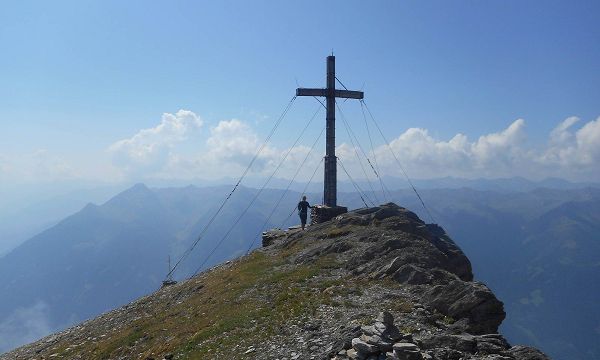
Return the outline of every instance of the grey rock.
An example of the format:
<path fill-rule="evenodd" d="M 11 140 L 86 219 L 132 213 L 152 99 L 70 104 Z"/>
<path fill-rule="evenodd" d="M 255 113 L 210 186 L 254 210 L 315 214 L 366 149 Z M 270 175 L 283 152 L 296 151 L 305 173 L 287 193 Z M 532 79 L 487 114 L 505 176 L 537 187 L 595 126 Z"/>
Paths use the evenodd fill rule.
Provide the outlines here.
<path fill-rule="evenodd" d="M 273 229 L 262 233 L 262 246 L 265 247 L 271 246 L 278 238 L 282 238 L 285 234 L 285 232 L 279 229 Z"/>
<path fill-rule="evenodd" d="M 539 350 L 530 347 L 518 345 L 510 348 L 507 353 L 512 356 L 516 359 L 523 360 L 550 360 L 550 358 Z"/>
<path fill-rule="evenodd" d="M 385 360 L 399 360 L 398 356 L 395 353 L 391 352 L 387 352 L 385 355 Z"/>
<path fill-rule="evenodd" d="M 404 263 L 403 259 L 399 257 L 395 257 L 392 261 L 380 269 L 379 270 L 379 271 L 375 273 L 373 277 L 376 278 L 381 278 L 385 276 L 386 275 L 390 275 L 396 272 Z"/>
<path fill-rule="evenodd" d="M 376 332 L 378 332 L 382 334 L 387 330 L 388 326 L 385 324 L 381 322 L 377 321 L 378 322 L 375 322 L 373 326 Z"/>
<path fill-rule="evenodd" d="M 416 344 L 404 342 L 400 342 L 393 345 L 393 350 L 398 359 L 403 360 L 420 360 L 422 357 L 418 347 Z"/>
<path fill-rule="evenodd" d="M 383 332 L 387 329 L 385 329 L 382 331 L 381 331 L 374 326 L 372 325 L 368 325 L 370 326 L 363 326 L 361 329 L 364 334 L 371 336 L 375 335 L 380 336 L 382 336 Z"/>
<path fill-rule="evenodd" d="M 465 318 L 469 320 L 467 329 L 469 333 L 478 334 L 496 333 L 500 324 L 506 316 L 503 307 L 503 303 L 497 299 L 493 293 L 483 284 L 476 282 L 467 282 L 460 280 L 455 280 L 447 284 L 434 286 L 426 292 L 424 298 L 431 307 L 455 319 L 460 319 Z"/>
<path fill-rule="evenodd" d="M 426 224 L 427 230 L 432 234 L 432 238 L 430 240 L 433 245 L 447 256 L 448 260 L 445 265 L 445 269 L 457 275 L 463 281 L 473 281 L 472 267 L 470 262 L 466 256 L 454 242 L 438 224 Z"/>
<path fill-rule="evenodd" d="M 354 359 L 359 359 L 358 352 L 355 350 L 353 349 L 349 349 L 351 350 L 347 350 L 346 355 L 351 359 L 356 360 Z"/>
<path fill-rule="evenodd" d="M 392 276 L 393 279 L 400 283 L 404 283 L 414 285 L 428 284 L 431 283 L 434 277 L 431 272 L 419 267 L 412 264 L 407 264 L 400 267 Z"/>
<path fill-rule="evenodd" d="M 420 343 L 422 348 L 425 349 L 448 348 L 455 349 L 462 352 L 473 353 L 476 351 L 476 342 L 474 337 L 470 335 L 453 335 L 446 334 L 442 335 L 434 335 L 429 337 L 421 338 Z"/>
<path fill-rule="evenodd" d="M 476 345 L 477 352 L 483 354 L 499 354 L 506 350 L 510 347 L 507 341 L 501 335 L 497 334 L 490 334 L 486 335 L 480 336 L 475 337 Z"/>
<path fill-rule="evenodd" d="M 379 351 L 386 352 L 391 351 L 393 346 L 392 342 L 382 338 L 382 337 L 375 335 L 369 337 L 366 341 L 368 343 L 376 346 L 379 350 Z"/>
<path fill-rule="evenodd" d="M 382 313 L 381 311 L 376 319 L 377 322 L 380 322 L 387 326 L 393 326 L 394 324 L 394 318 L 392 314 L 386 311 L 383 311 Z"/>
<path fill-rule="evenodd" d="M 464 354 L 461 352 L 457 350 L 448 348 L 439 348 L 431 351 L 431 353 L 434 359 L 455 360 L 459 360 L 463 358 Z"/>
<path fill-rule="evenodd" d="M 393 350 L 396 351 L 402 352 L 407 351 L 413 351 L 418 350 L 418 346 L 416 344 L 404 342 L 400 342 L 393 345 Z"/>
<path fill-rule="evenodd" d="M 370 344 L 363 340 L 359 338 L 354 338 L 352 341 L 352 346 L 358 353 L 369 354 L 377 353 L 378 349 L 375 345 Z"/>
<path fill-rule="evenodd" d="M 422 360 L 422 356 L 420 352 L 417 350 L 406 350 L 402 352 L 396 351 L 394 351 L 399 360 Z"/>
<path fill-rule="evenodd" d="M 391 342 L 395 342 L 399 340 L 404 338 L 400 331 L 399 330 L 396 326 L 391 326 L 386 329 L 386 330 L 382 335 L 384 339 L 387 339 L 391 341 Z"/>

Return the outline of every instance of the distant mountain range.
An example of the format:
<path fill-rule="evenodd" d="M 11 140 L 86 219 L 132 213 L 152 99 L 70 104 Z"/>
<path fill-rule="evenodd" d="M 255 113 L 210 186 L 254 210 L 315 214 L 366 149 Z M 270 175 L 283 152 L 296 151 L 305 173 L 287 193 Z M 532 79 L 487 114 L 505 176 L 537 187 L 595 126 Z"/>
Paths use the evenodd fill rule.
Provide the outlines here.
<path fill-rule="evenodd" d="M 0 257 L 24 241 L 56 224 L 63 219 L 79 210 L 88 203 L 102 204 L 116 194 L 134 185 L 123 183 L 115 184 L 80 182 L 73 182 L 50 184 L 43 186 L 24 185 L 0 188 Z M 534 181 L 519 177 L 499 179 L 466 179 L 450 177 L 433 179 L 416 179 L 412 181 L 418 189 L 455 189 L 466 188 L 485 191 L 508 192 L 525 192 L 540 188 L 568 190 L 566 189 L 600 188 L 600 183 L 578 183 L 556 178 L 549 178 L 538 181 Z M 231 186 L 238 181 L 232 178 L 222 178 L 215 180 L 198 179 L 190 180 L 149 180 L 145 183 L 153 188 L 185 187 L 191 184 L 198 187 L 210 187 Z M 384 180 L 387 188 L 391 190 L 410 189 L 407 179 L 385 176 Z M 245 186 L 252 188 L 261 188 L 266 179 L 262 177 L 248 177 L 244 182 Z M 289 185 L 289 180 L 274 178 L 269 183 L 269 189 L 286 189 Z M 338 184 L 339 192 L 356 192 L 353 184 L 348 181 L 340 180 Z M 361 189 L 379 191 L 378 183 L 358 180 L 358 184 Z M 308 185 L 309 193 L 317 194 L 322 192 L 323 184 L 316 181 Z M 306 182 L 293 182 L 290 191 L 302 192 L 307 186 Z"/>
<path fill-rule="evenodd" d="M 455 181 L 448 178 L 446 189 L 429 189 L 423 185 L 421 194 L 436 222 L 440 223 L 463 249 L 473 264 L 475 276 L 488 284 L 505 304 L 508 316 L 501 329 L 511 342 L 535 345 L 558 359 L 587 359 L 600 357 L 600 312 L 595 305 L 600 296 L 600 248 L 600 189 L 565 185 L 566 189 L 539 189 L 516 191 L 508 190 L 520 180 L 493 183 L 479 182 L 481 186 L 495 186 L 494 190 L 477 190 L 449 185 Z M 23 243 L 0 260 L 0 352 L 118 306 L 157 289 L 167 270 L 167 256 L 176 261 L 197 237 L 230 190 L 231 186 L 151 188 L 139 183 L 99 206 L 90 204 Z M 206 258 L 216 243 L 222 240 L 223 244 L 205 264 L 210 266 L 244 253 L 253 241 L 258 245 L 261 226 L 271 227 L 294 224 L 297 220 L 294 207 L 301 193 L 288 192 L 271 220 L 265 221 L 284 191 L 276 189 L 265 190 L 236 226 L 231 228 L 256 193 L 256 189 L 243 187 L 238 189 L 214 224 L 176 273 L 178 279 L 190 276 Z M 416 212 L 426 221 L 432 221 L 410 189 L 398 189 L 385 200 L 382 193 L 366 194 L 375 201 L 391 200 Z M 352 208 L 363 207 L 361 198 L 354 192 L 339 192 L 339 202 Z M 318 203 L 318 193 L 308 193 L 309 202 Z M 229 237 L 223 240 L 223 234 L 231 229 Z"/>
<path fill-rule="evenodd" d="M 537 181 L 527 179 L 522 177 L 500 178 L 489 179 L 483 178 L 469 179 L 450 177 L 429 179 L 412 179 L 413 184 L 419 189 L 450 189 L 467 188 L 477 190 L 483 190 L 506 192 L 525 192 L 540 188 L 568 190 L 566 189 L 600 188 L 600 182 L 573 182 L 558 178 L 548 178 Z M 410 185 L 405 178 L 389 176 L 383 176 L 383 180 L 387 188 L 391 190 L 409 189 Z M 206 180 L 200 179 L 192 181 L 194 185 L 202 187 L 236 183 L 237 179 L 231 178 L 222 178 L 217 180 Z M 266 179 L 259 177 L 249 177 L 244 182 L 245 186 L 260 188 Z M 354 185 L 349 181 L 343 179 L 338 181 L 338 191 L 355 192 Z M 280 189 L 288 187 L 289 180 L 274 178 L 269 183 L 270 188 Z M 363 189 L 368 190 L 372 185 L 375 191 L 379 191 L 378 182 L 372 179 L 371 185 L 365 180 L 357 180 L 357 184 Z M 182 181 L 157 182 L 151 183 L 155 186 L 184 186 L 191 182 Z M 308 188 L 309 192 L 317 193 L 322 191 L 323 182 L 313 181 Z M 306 182 L 294 182 L 290 189 L 294 191 L 301 191 L 306 187 Z"/>
<path fill-rule="evenodd" d="M 116 186 L 96 186 L 67 190 L 61 190 L 54 188 L 42 189 L 21 188 L 17 189 L 1 189 L 0 196 L 2 200 L 0 204 L 0 257 L 31 237 L 51 227 L 68 216 L 78 211 L 88 203 L 103 203 L 129 186 Z M 10 195 L 11 190 L 15 192 Z"/>

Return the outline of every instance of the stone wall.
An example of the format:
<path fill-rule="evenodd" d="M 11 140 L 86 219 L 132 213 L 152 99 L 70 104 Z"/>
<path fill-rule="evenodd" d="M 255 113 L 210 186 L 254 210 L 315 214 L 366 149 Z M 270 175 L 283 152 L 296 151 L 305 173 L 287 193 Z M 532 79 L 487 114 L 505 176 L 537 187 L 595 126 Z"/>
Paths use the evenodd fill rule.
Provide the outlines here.
<path fill-rule="evenodd" d="M 317 224 L 325 222 L 331 220 L 337 216 L 348 212 L 347 207 L 338 206 L 334 207 L 330 207 L 323 205 L 316 205 L 311 208 L 311 224 Z"/>

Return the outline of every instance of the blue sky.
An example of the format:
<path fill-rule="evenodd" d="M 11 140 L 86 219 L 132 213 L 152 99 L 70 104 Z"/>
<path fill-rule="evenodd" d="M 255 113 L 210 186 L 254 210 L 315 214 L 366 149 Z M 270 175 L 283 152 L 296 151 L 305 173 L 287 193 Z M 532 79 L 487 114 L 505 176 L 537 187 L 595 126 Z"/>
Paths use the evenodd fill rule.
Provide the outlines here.
<path fill-rule="evenodd" d="M 133 181 L 156 177 L 213 177 L 237 175 L 293 94 L 297 82 L 303 86 L 324 86 L 325 58 L 333 49 L 337 58 L 337 76 L 350 88 L 364 89 L 367 102 L 414 177 L 444 175 L 472 177 L 524 176 L 534 178 L 564 175 L 574 180 L 595 180 L 600 166 L 600 107 L 600 28 L 597 21 L 600 10 L 598 1 L 425 1 L 421 2 L 293 1 L 60 1 L 46 2 L 20 1 L 3 4 L 0 20 L 0 183 L 59 181 L 73 178 L 112 181 Z M 292 112 L 264 156 L 264 170 L 266 174 L 318 105 L 313 99 L 298 99 Z M 158 129 L 164 113 L 175 114 L 182 108 L 195 115 L 171 118 L 163 128 L 187 124 L 182 133 Z M 353 126 L 361 126 L 360 105 L 349 102 L 342 104 Z M 381 148 L 382 166 L 392 175 L 396 172 Z M 321 128 L 315 127 L 301 143 L 307 146 Z M 339 145 L 347 142 L 338 123 Z M 134 137 L 144 129 L 155 129 L 153 133 Z"/>

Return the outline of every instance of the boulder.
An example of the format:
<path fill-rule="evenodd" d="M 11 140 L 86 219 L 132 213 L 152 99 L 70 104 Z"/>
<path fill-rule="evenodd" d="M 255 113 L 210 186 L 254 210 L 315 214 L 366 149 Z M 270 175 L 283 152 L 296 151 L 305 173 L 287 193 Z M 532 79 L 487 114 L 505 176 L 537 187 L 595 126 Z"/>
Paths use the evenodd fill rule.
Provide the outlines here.
<path fill-rule="evenodd" d="M 445 334 L 441 335 L 435 335 L 427 337 L 420 339 L 420 344 L 423 349 L 450 348 L 458 350 L 462 352 L 471 353 L 475 353 L 476 349 L 476 342 L 474 337 L 470 335 L 452 335 Z"/>
<path fill-rule="evenodd" d="M 477 352 L 481 354 L 499 354 L 507 350 L 510 346 L 506 340 L 502 335 L 498 334 L 487 334 L 475 337 L 476 345 Z"/>
<path fill-rule="evenodd" d="M 499 326 L 505 317 L 505 313 L 503 307 L 503 303 L 497 299 L 490 289 L 482 283 L 474 282 L 467 282 L 460 280 L 456 280 L 444 285 L 437 285 L 432 287 L 425 292 L 424 297 L 425 301 L 433 308 L 457 320 L 465 318 L 469 320 L 466 329 L 469 333 L 476 334 L 480 334 L 497 333 Z"/>
<path fill-rule="evenodd" d="M 354 350 L 356 350 L 360 355 L 360 353 L 369 355 L 378 352 L 378 349 L 376 345 L 370 344 L 363 340 L 359 338 L 354 338 L 352 341 L 352 346 Z"/>
<path fill-rule="evenodd" d="M 516 359 L 523 360 L 550 360 L 550 358 L 546 355 L 540 351 L 536 349 L 530 347 L 517 345 L 510 348 L 507 353 L 512 356 Z"/>

